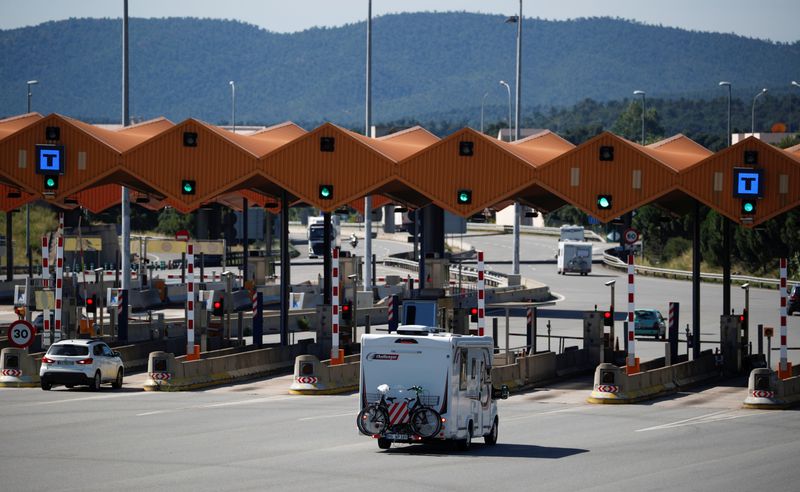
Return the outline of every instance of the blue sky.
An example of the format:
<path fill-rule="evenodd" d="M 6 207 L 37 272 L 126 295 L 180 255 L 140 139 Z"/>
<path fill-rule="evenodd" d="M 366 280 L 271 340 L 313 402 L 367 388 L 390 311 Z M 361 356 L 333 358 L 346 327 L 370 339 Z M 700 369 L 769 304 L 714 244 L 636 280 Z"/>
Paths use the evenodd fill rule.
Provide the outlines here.
<path fill-rule="evenodd" d="M 565 0 L 554 2 L 528 1 L 524 5 L 524 16 L 548 19 L 566 19 L 580 17 L 609 16 L 635 20 L 647 23 L 703 31 L 734 33 L 745 36 L 783 42 L 794 42 L 800 40 L 797 21 L 800 17 L 800 0 L 659 0 Z M 278 32 L 293 32 L 316 26 L 333 26 L 362 21 L 366 16 L 366 0 L 129 0 L 129 15 L 133 17 L 195 17 L 236 19 Z M 0 29 L 9 29 L 75 17 L 121 17 L 122 0 L 0 0 Z M 519 9 L 519 1 L 513 0 L 373 0 L 373 15 L 401 12 L 432 11 L 466 11 L 512 15 Z"/>

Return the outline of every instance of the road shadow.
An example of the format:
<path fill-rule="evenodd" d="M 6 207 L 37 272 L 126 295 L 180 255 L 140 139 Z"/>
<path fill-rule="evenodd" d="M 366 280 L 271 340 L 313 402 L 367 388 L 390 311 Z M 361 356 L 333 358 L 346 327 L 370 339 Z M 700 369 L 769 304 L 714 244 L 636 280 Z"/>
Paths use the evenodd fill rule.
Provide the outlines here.
<path fill-rule="evenodd" d="M 394 455 L 425 456 L 437 456 L 448 457 L 452 456 L 479 457 L 519 458 L 534 459 L 561 459 L 575 455 L 590 452 L 586 449 L 538 446 L 526 444 L 500 443 L 492 446 L 473 442 L 471 449 L 467 451 L 456 450 L 454 443 L 442 443 L 395 445 L 384 453 Z"/>

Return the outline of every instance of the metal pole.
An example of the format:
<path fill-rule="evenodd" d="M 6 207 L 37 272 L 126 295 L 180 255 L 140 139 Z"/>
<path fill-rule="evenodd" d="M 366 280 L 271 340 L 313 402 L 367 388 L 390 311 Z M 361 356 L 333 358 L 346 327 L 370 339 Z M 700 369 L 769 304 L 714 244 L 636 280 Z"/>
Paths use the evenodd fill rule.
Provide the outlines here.
<path fill-rule="evenodd" d="M 242 273 L 243 277 L 242 282 L 242 288 L 248 280 L 248 268 L 249 246 L 248 214 L 249 206 L 247 198 L 242 197 L 242 217 L 243 223 L 242 227 L 243 239 L 243 254 Z"/>
<path fill-rule="evenodd" d="M 120 294 L 122 305 L 119 317 L 118 339 L 122 341 L 127 340 L 128 317 L 128 292 L 130 288 L 131 275 L 130 264 L 130 210 L 129 193 L 126 187 L 121 188 L 121 235 L 122 245 L 121 260 L 122 266 L 121 290 Z M 130 124 L 129 111 L 129 68 L 128 45 L 128 0 L 123 0 L 122 52 L 122 126 L 126 128 Z"/>
<path fill-rule="evenodd" d="M 517 20 L 516 59 L 515 105 L 515 122 L 514 141 L 520 140 L 521 88 L 521 62 L 522 40 L 523 0 L 519 0 L 519 14 Z M 519 203 L 515 201 L 514 206 L 513 241 L 513 258 L 512 273 L 519 276 L 520 270 L 520 225 L 521 207 Z"/>
<path fill-rule="evenodd" d="M 512 137 L 511 114 L 512 112 L 511 93 L 510 87 L 508 83 L 502 80 L 501 79 L 500 84 L 503 85 L 507 89 L 508 97 L 508 118 L 507 123 L 509 135 L 509 142 L 511 141 Z"/>
<path fill-rule="evenodd" d="M 481 134 L 485 133 L 484 132 L 484 110 L 486 97 L 487 97 L 489 93 L 487 92 L 483 95 L 481 109 L 480 130 Z"/>
<path fill-rule="evenodd" d="M 280 343 L 283 347 L 288 345 L 288 321 L 290 281 L 290 276 L 289 235 L 289 202 L 286 190 L 281 190 L 281 239 L 280 244 L 281 262 L 280 297 Z"/>
<path fill-rule="evenodd" d="M 693 223 L 693 237 L 692 280 L 692 305 L 693 341 L 692 348 L 693 360 L 699 359 L 700 353 L 700 273 L 701 263 L 700 240 L 700 202 L 695 200 L 694 204 Z"/>
<path fill-rule="evenodd" d="M 722 254 L 723 284 L 723 294 L 722 299 L 723 303 L 722 312 L 723 315 L 729 315 L 731 311 L 731 253 L 730 249 L 731 245 L 731 220 L 722 215 L 723 226 L 722 237 L 723 235 Z"/>
<path fill-rule="evenodd" d="M 751 134 L 755 134 L 754 127 L 754 123 L 755 105 L 756 101 L 759 97 L 767 92 L 767 88 L 763 88 L 762 91 L 757 94 L 756 95 L 753 100 L 752 106 L 751 117 Z"/>
<path fill-rule="evenodd" d="M 646 95 L 645 91 L 636 90 L 632 93 L 635 95 L 642 95 L 641 122 L 641 140 L 640 142 L 643 147 L 645 144 L 645 99 Z"/>
<path fill-rule="evenodd" d="M 232 129 L 233 133 L 236 133 L 236 129 L 235 110 L 236 106 L 235 85 L 235 81 L 232 80 L 228 82 L 231 87 L 232 105 L 232 114 L 231 121 Z"/>
<path fill-rule="evenodd" d="M 372 53 L 371 49 L 372 39 L 372 1 L 370 0 L 368 2 L 366 57 L 366 69 L 365 134 L 367 137 L 371 137 L 372 113 Z M 372 256 L 372 199 L 369 195 L 364 198 L 365 248 L 364 261 L 365 261 L 364 284 L 365 290 L 371 291 L 373 286 L 372 265 L 373 261 Z"/>
<path fill-rule="evenodd" d="M 25 238 L 26 246 L 26 255 L 28 266 L 28 277 L 33 279 L 32 253 L 32 249 L 30 245 L 30 204 L 26 204 L 26 234 Z"/>
<path fill-rule="evenodd" d="M 13 247 L 12 234 L 13 230 L 12 221 L 12 212 L 8 211 L 6 214 L 6 267 L 7 273 L 6 278 L 9 282 L 13 281 Z"/>

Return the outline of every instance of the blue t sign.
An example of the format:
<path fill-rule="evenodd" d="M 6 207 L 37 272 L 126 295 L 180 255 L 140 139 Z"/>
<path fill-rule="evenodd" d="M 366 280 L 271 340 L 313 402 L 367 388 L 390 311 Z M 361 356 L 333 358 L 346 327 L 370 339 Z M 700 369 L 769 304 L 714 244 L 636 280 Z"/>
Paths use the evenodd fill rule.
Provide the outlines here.
<path fill-rule="evenodd" d="M 36 172 L 40 174 L 64 174 L 64 146 L 46 145 L 36 145 L 37 157 L 37 163 Z"/>
<path fill-rule="evenodd" d="M 763 169 L 734 168 L 734 188 L 733 193 L 734 197 L 744 198 L 761 197 L 763 193 L 762 187 L 763 173 Z"/>

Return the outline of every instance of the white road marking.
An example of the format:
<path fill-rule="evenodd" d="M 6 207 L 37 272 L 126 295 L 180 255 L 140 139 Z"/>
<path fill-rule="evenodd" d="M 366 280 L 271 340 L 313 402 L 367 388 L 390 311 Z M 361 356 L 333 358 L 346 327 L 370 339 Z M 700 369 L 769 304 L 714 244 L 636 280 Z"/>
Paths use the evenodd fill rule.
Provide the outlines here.
<path fill-rule="evenodd" d="M 55 404 L 76 402 L 94 400 L 100 400 L 126 397 L 150 395 L 155 394 L 154 392 L 149 392 L 144 391 L 140 392 L 123 393 L 77 398 L 39 402 L 28 404 L 34 406 L 51 405 Z"/>
<path fill-rule="evenodd" d="M 208 409 L 231 406 L 252 404 L 273 401 L 282 401 L 297 398 L 296 396 L 270 396 L 272 397 L 257 398 L 246 400 L 240 400 L 236 401 L 210 404 L 203 404 L 170 409 L 153 411 L 136 414 L 137 417 L 146 416 L 185 411 L 187 410 Z"/>
<path fill-rule="evenodd" d="M 298 419 L 298 421 L 309 421 L 323 419 L 334 418 L 357 415 L 357 412 L 348 412 L 348 413 L 329 415 L 318 416 L 302 418 Z"/>
<path fill-rule="evenodd" d="M 698 425 L 745 417 L 760 415 L 768 412 L 762 411 L 762 412 L 746 410 L 724 410 L 683 420 L 651 427 L 636 430 L 636 432 L 643 432 L 657 430 L 663 430 L 686 426 Z"/>
<path fill-rule="evenodd" d="M 533 413 L 514 417 L 506 417 L 501 420 L 507 422 L 510 421 L 514 421 L 534 417 L 553 414 L 569 412 L 578 410 L 582 408 L 590 408 L 588 407 L 569 407 L 571 408 L 566 408 L 544 412 Z"/>

